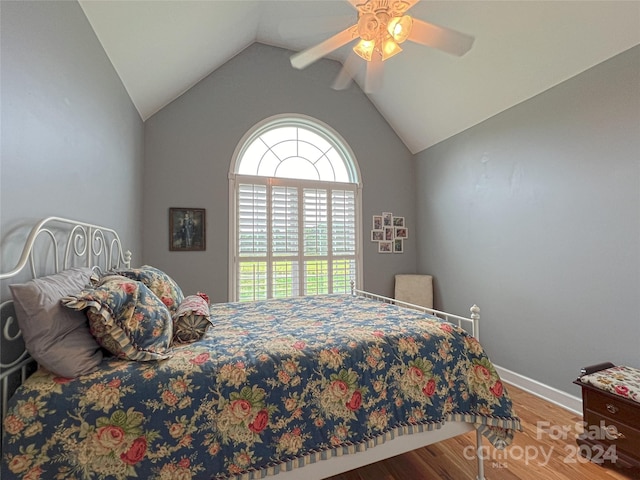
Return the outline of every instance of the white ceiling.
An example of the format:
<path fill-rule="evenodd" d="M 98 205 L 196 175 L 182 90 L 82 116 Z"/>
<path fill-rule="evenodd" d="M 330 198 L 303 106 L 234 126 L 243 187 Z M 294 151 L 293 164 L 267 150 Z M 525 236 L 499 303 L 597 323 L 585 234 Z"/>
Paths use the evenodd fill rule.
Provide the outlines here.
<path fill-rule="evenodd" d="M 385 62 L 383 87 L 368 96 L 411 151 L 417 153 L 640 43 L 640 0 L 570 1 L 488 1 L 440 1 L 422 0 L 408 12 L 417 18 L 476 36 L 473 48 L 464 57 L 455 57 L 422 45 L 405 43 L 403 52 Z M 261 0 L 201 1 L 179 0 L 80 0 L 80 4 L 144 121 L 255 41 L 298 51 L 321 41 L 356 21 L 356 10 L 345 0 Z M 331 57 L 343 63 L 349 52 L 347 45 Z"/>

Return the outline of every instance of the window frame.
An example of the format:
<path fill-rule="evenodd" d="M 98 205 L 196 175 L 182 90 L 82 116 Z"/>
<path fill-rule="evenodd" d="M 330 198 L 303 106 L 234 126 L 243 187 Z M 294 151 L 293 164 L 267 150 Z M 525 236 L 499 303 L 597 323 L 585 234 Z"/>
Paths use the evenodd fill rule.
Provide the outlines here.
<path fill-rule="evenodd" d="M 293 186 L 300 189 L 309 188 L 328 188 L 354 191 L 355 213 L 355 257 L 356 269 L 354 281 L 358 286 L 362 278 L 363 249 L 362 210 L 362 188 L 360 172 L 355 156 L 346 142 L 337 132 L 327 125 L 311 117 L 297 114 L 286 114 L 270 117 L 260 122 L 247 131 L 238 144 L 231 161 L 229 176 L 229 232 L 228 297 L 229 301 L 239 301 L 238 272 L 238 262 L 243 259 L 238 257 L 238 226 L 237 209 L 238 194 L 237 190 L 240 183 L 264 184 L 268 187 L 279 185 Z M 345 182 L 299 179 L 284 177 L 273 177 L 238 174 L 240 162 L 248 146 L 265 132 L 283 126 L 304 128 L 318 134 L 330 143 L 340 155 L 343 160 L 351 181 Z M 328 251 L 327 261 L 341 257 Z M 265 259 L 272 257 L 269 253 Z"/>

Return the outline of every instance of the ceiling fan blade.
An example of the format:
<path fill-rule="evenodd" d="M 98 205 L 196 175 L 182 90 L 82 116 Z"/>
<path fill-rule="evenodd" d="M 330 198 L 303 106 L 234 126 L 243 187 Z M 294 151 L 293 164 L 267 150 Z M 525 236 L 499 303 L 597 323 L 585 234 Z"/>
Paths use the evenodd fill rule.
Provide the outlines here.
<path fill-rule="evenodd" d="M 355 25 L 346 29 L 339 33 L 316 45 L 291 56 L 290 60 L 293 67 L 298 69 L 302 69 L 335 50 L 345 45 L 357 37 L 357 25 Z"/>
<path fill-rule="evenodd" d="M 285 40 L 292 40 L 309 37 L 311 35 L 320 35 L 327 37 L 337 31 L 341 31 L 353 23 L 353 19 L 351 15 L 350 16 L 332 17 L 313 17 L 293 20 L 288 19 L 279 23 L 278 28 L 278 32 L 281 38 Z"/>
<path fill-rule="evenodd" d="M 343 90 L 347 88 L 356 75 L 357 71 L 358 64 L 361 59 L 353 52 L 347 57 L 347 58 L 337 77 L 332 86 L 333 89 L 338 90 Z"/>
<path fill-rule="evenodd" d="M 367 62 L 366 68 L 365 85 L 364 91 L 368 94 L 375 92 L 382 88 L 383 78 L 383 64 L 381 54 L 376 50 L 374 50 L 371 60 Z"/>
<path fill-rule="evenodd" d="M 403 4 L 404 3 L 408 5 L 405 9 L 404 7 L 404 12 L 406 12 L 408 10 L 420 1 L 421 0 L 403 0 Z"/>
<path fill-rule="evenodd" d="M 474 37 L 457 31 L 452 29 L 443 27 L 413 18 L 413 23 L 408 40 L 425 45 L 433 47 L 454 55 L 461 56 L 470 50 L 474 41 Z"/>

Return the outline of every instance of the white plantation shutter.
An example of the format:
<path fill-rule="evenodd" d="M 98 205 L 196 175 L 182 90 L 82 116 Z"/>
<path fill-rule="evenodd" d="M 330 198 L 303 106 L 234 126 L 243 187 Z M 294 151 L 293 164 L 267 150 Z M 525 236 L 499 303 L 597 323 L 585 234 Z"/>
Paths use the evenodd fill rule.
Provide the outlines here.
<path fill-rule="evenodd" d="M 331 204 L 332 218 L 332 230 L 331 234 L 333 251 L 333 255 L 354 255 L 356 250 L 356 215 L 355 192 L 346 190 L 332 190 Z"/>
<path fill-rule="evenodd" d="M 268 298 L 267 264 L 266 259 L 268 252 L 267 192 L 267 185 L 239 184 L 237 194 L 238 256 L 239 256 L 238 273 L 239 290 L 242 295 L 239 300 L 243 301 L 263 299 Z"/>
<path fill-rule="evenodd" d="M 355 260 L 357 248 L 356 213 L 356 196 L 354 190 L 332 190 L 331 202 L 332 208 L 332 251 L 333 255 L 331 276 L 333 283 L 333 290 L 337 292 L 347 292 L 350 288 L 350 283 L 356 276 L 356 264 Z"/>
<path fill-rule="evenodd" d="M 315 189 L 305 188 L 303 197 L 304 207 L 304 253 L 306 257 L 322 256 L 326 256 L 328 252 L 329 237 L 328 226 L 328 218 L 327 191 L 324 189 Z"/>
<path fill-rule="evenodd" d="M 298 255 L 299 236 L 298 213 L 298 188 L 294 187 L 283 187 L 277 186 L 272 188 L 272 223 L 271 227 L 272 233 L 272 249 L 275 256 Z"/>
<path fill-rule="evenodd" d="M 234 204 L 231 219 L 234 233 L 231 244 L 231 299 L 244 301 L 312 294 L 349 292 L 351 281 L 358 277 L 360 257 L 359 187 L 355 168 L 345 149 L 324 131 L 299 125 L 279 125 L 274 128 L 263 128 L 260 134 L 254 133 L 240 151 L 234 171 L 230 176 Z"/>
<path fill-rule="evenodd" d="M 268 230 L 267 219 L 267 189 L 265 185 L 240 184 L 238 190 L 238 203 L 239 251 L 239 256 L 266 256 L 267 252 L 267 234 Z"/>
<path fill-rule="evenodd" d="M 298 187 L 274 186 L 271 190 L 271 207 L 272 257 L 272 297 L 278 298 L 300 295 L 299 282 L 299 257 L 298 259 L 300 237 L 299 218 L 299 191 Z"/>
<path fill-rule="evenodd" d="M 321 294 L 330 292 L 327 258 L 331 239 L 329 233 L 329 216 L 326 189 L 303 188 L 304 210 L 304 294 Z"/>

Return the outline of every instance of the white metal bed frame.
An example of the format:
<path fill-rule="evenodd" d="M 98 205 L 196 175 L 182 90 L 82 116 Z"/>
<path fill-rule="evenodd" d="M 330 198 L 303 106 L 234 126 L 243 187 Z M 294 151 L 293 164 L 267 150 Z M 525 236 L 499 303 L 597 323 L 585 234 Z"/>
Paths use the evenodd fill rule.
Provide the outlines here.
<path fill-rule="evenodd" d="M 10 272 L 0 273 L 0 281 L 16 277 L 29 265 L 32 278 L 55 273 L 76 266 L 98 267 L 107 270 L 113 267 L 130 266 L 131 252 L 123 250 L 119 235 L 115 230 L 88 223 L 57 217 L 48 217 L 35 224 L 27 238 L 18 263 Z M 35 368 L 35 363 L 26 350 L 16 321 L 12 300 L 8 299 L 0 302 L 0 325 L 3 331 L 0 339 L 3 355 L 0 359 L 0 385 L 2 419 L 5 414 L 9 397 L 17 387 L 25 381 L 31 369 Z M 44 242 L 36 243 L 43 237 L 49 240 Z M 15 387 L 9 383 L 20 379 Z"/>
<path fill-rule="evenodd" d="M 55 273 L 76 266 L 98 267 L 107 270 L 111 268 L 129 267 L 131 263 L 131 253 L 124 250 L 118 233 L 112 229 L 88 223 L 57 217 L 48 217 L 36 223 L 27 238 L 20 258 L 15 268 L 8 272 L 0 274 L 0 281 L 16 277 L 29 265 L 32 278 Z M 304 465 L 304 480 L 318 480 L 364 466 L 475 430 L 474 424 L 462 422 L 448 422 L 438 429 L 407 435 L 401 435 L 362 452 L 337 457 Z M 8 400 L 17 387 L 24 382 L 36 364 L 26 350 L 15 317 L 12 300 L 8 299 L 0 302 L 1 351 L 6 351 L 10 345 L 10 358 L 0 357 L 0 393 L 2 419 L 5 415 Z M 476 339 L 479 335 L 479 308 L 474 305 L 468 318 L 404 302 L 356 289 L 352 281 L 351 293 L 380 301 L 423 311 L 467 329 Z M 482 436 L 476 428 L 477 480 L 485 480 L 482 450 Z M 276 474 L 278 480 L 298 480 L 302 472 L 297 468 Z M 42 236 L 49 239 L 48 245 L 41 245 L 38 241 Z M 45 261 L 37 261 L 40 252 Z"/>

